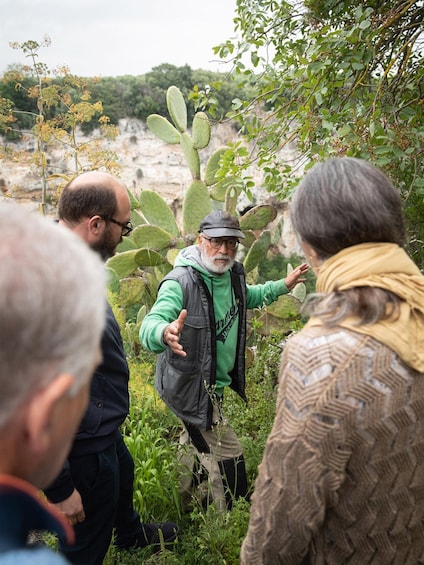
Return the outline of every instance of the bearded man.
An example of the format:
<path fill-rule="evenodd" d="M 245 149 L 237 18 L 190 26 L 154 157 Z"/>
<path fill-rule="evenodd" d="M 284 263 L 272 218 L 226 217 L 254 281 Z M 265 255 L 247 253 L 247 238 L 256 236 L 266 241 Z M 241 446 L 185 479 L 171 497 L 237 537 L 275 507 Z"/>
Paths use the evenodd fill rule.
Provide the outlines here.
<path fill-rule="evenodd" d="M 74 527 L 76 536 L 75 544 L 60 543 L 58 547 L 70 563 L 89 565 L 101 565 L 107 552 L 115 529 L 114 543 L 120 549 L 135 549 L 150 546 L 156 551 L 160 546 L 160 536 L 167 544 L 176 538 L 178 527 L 174 522 L 152 523 L 141 523 L 140 518 L 133 505 L 134 461 L 124 441 L 120 429 L 129 412 L 129 371 L 119 326 L 111 307 L 106 304 L 106 323 L 102 338 L 102 361 L 95 371 L 91 385 L 89 404 L 75 438 L 68 458 L 60 474 L 45 491 L 48 498 L 67 518 Z M 130 199 L 126 188 L 119 180 L 107 173 L 98 171 L 90 171 L 77 176 L 66 185 L 60 197 L 58 208 L 59 222 L 74 232 L 105 260 L 114 255 L 117 246 L 133 229 L 130 219 Z"/>
<path fill-rule="evenodd" d="M 213 501 L 219 511 L 232 508 L 234 499 L 247 496 L 248 487 L 242 446 L 223 412 L 223 398 L 225 389 L 229 386 L 245 399 L 246 310 L 269 304 L 288 292 L 305 279 L 299 278 L 309 270 L 306 264 L 299 265 L 285 280 L 269 281 L 260 285 L 247 285 L 243 265 L 235 260 L 239 242 L 244 236 L 237 218 L 222 210 L 216 210 L 201 220 L 197 244 L 183 249 L 176 258 L 174 269 L 161 281 L 156 302 L 143 321 L 140 331 L 141 344 L 148 350 L 158 354 L 155 383 L 155 388 L 168 407 L 181 419 L 183 428 L 179 443 L 187 447 L 181 459 L 182 466 L 189 471 L 182 474 L 181 491 L 190 494 L 193 487 L 197 488 L 202 478 L 206 478 L 206 503 Z"/>

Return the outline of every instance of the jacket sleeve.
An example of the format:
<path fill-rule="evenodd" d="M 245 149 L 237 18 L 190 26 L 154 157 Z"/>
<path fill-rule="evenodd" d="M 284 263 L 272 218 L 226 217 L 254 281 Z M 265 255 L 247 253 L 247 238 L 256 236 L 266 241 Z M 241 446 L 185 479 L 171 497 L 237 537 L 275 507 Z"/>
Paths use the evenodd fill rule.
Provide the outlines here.
<path fill-rule="evenodd" d="M 156 301 L 149 313 L 147 314 L 142 323 L 139 334 L 141 343 L 144 348 L 154 353 L 161 353 L 166 347 L 162 340 L 163 331 L 167 325 L 177 319 L 183 307 L 183 294 L 181 286 L 177 281 L 171 280 L 166 280 L 160 287 Z"/>
<path fill-rule="evenodd" d="M 261 307 L 270 304 L 278 299 L 279 295 L 287 294 L 289 291 L 283 279 L 276 281 L 267 281 L 266 283 L 257 285 L 247 285 L 247 308 L 249 309 Z"/>
<path fill-rule="evenodd" d="M 334 504 L 337 498 L 337 492 L 343 480 L 345 466 L 351 453 L 337 424 L 332 432 L 338 438 L 336 443 L 327 442 L 328 428 L 317 418 L 316 407 L 334 373 L 328 360 L 332 351 L 320 349 L 322 359 L 318 362 L 314 348 L 307 340 L 289 340 L 282 357 L 280 380 L 276 414 L 272 430 L 268 438 L 256 481 L 252 501 L 248 531 L 241 550 L 241 563 L 245 565 L 280 563 L 291 565 L 303 563 L 310 550 L 311 539 L 322 528 L 326 509 Z"/>
<path fill-rule="evenodd" d="M 54 503 L 58 503 L 69 498 L 74 490 L 74 486 L 72 478 L 68 461 L 66 461 L 60 473 L 53 483 L 46 489 L 45 488 L 44 493 L 50 502 Z"/>

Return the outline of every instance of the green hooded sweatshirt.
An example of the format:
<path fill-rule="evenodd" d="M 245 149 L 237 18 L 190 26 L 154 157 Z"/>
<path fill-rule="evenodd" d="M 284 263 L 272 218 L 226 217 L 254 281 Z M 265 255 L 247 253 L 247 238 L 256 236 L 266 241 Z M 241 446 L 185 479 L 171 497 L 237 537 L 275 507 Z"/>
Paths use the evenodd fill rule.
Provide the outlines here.
<path fill-rule="evenodd" d="M 191 266 L 200 272 L 213 299 L 216 325 L 217 344 L 216 375 L 216 394 L 222 395 L 224 388 L 231 383 L 230 371 L 234 368 L 238 328 L 238 310 L 228 271 L 220 275 L 209 272 L 203 264 L 198 246 L 194 245 L 181 250 L 175 261 L 175 266 Z M 183 295 L 181 285 L 175 280 L 166 280 L 160 287 L 157 299 L 148 315 L 144 318 L 140 331 L 140 339 L 144 348 L 155 353 L 161 353 L 166 347 L 162 340 L 163 332 L 167 325 L 177 319 L 183 307 Z M 247 308 L 251 309 L 272 303 L 282 294 L 287 294 L 288 290 L 284 280 L 277 280 L 258 285 L 247 285 Z"/>

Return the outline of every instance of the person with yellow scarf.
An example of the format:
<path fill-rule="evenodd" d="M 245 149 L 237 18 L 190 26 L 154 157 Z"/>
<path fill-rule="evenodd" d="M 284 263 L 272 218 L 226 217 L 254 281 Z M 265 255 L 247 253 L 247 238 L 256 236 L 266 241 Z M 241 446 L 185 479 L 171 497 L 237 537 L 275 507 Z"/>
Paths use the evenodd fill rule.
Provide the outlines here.
<path fill-rule="evenodd" d="M 304 328 L 288 340 L 282 356 L 275 422 L 267 442 L 253 493 L 249 526 L 241 551 L 241 564 L 323 564 L 334 565 L 359 563 L 415 565 L 424 561 L 424 276 L 403 248 L 405 233 L 401 196 L 381 170 L 361 159 L 342 157 L 317 164 L 303 177 L 290 205 L 291 220 L 305 255 L 317 276 L 316 293 L 306 302 L 305 311 L 310 317 Z"/>

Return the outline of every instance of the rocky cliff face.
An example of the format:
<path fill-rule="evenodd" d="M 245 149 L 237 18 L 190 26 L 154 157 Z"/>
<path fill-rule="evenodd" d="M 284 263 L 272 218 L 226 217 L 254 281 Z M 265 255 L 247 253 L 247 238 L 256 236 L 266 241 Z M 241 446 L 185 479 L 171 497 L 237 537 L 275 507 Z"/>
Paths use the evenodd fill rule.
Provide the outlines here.
<path fill-rule="evenodd" d="M 183 196 L 191 181 L 191 176 L 180 146 L 166 144 L 153 135 L 142 121 L 126 119 L 119 122 L 119 134 L 115 140 L 101 140 L 101 149 L 113 151 L 118 157 L 121 179 L 137 198 L 141 190 L 148 189 L 158 192 L 172 208 L 178 221 L 180 215 Z M 5 196 L 14 198 L 29 206 L 37 207 L 40 200 L 41 182 L 36 169 L 32 167 L 24 155 L 34 151 L 34 140 L 25 139 L 13 148 L 23 152 L 13 160 L 2 160 L 0 167 L 0 188 Z M 287 203 L 277 202 L 261 187 L 262 179 L 260 171 L 253 170 L 249 173 L 253 176 L 256 186 L 254 191 L 255 205 L 271 202 L 277 206 L 281 215 L 285 216 L 283 239 L 281 250 L 286 256 L 293 252 L 300 252 L 286 216 Z M 225 146 L 228 142 L 237 140 L 237 134 L 229 124 L 219 124 L 212 127 L 211 143 L 200 154 L 203 166 L 211 154 L 218 148 Z M 49 172 L 56 174 L 67 174 L 74 169 L 71 159 L 66 156 L 66 150 L 59 146 L 49 151 Z M 251 203 L 246 198 L 241 198 L 239 205 L 239 211 Z M 293 152 L 289 151 L 289 158 L 293 159 Z M 54 208 L 50 212 L 54 214 Z"/>

